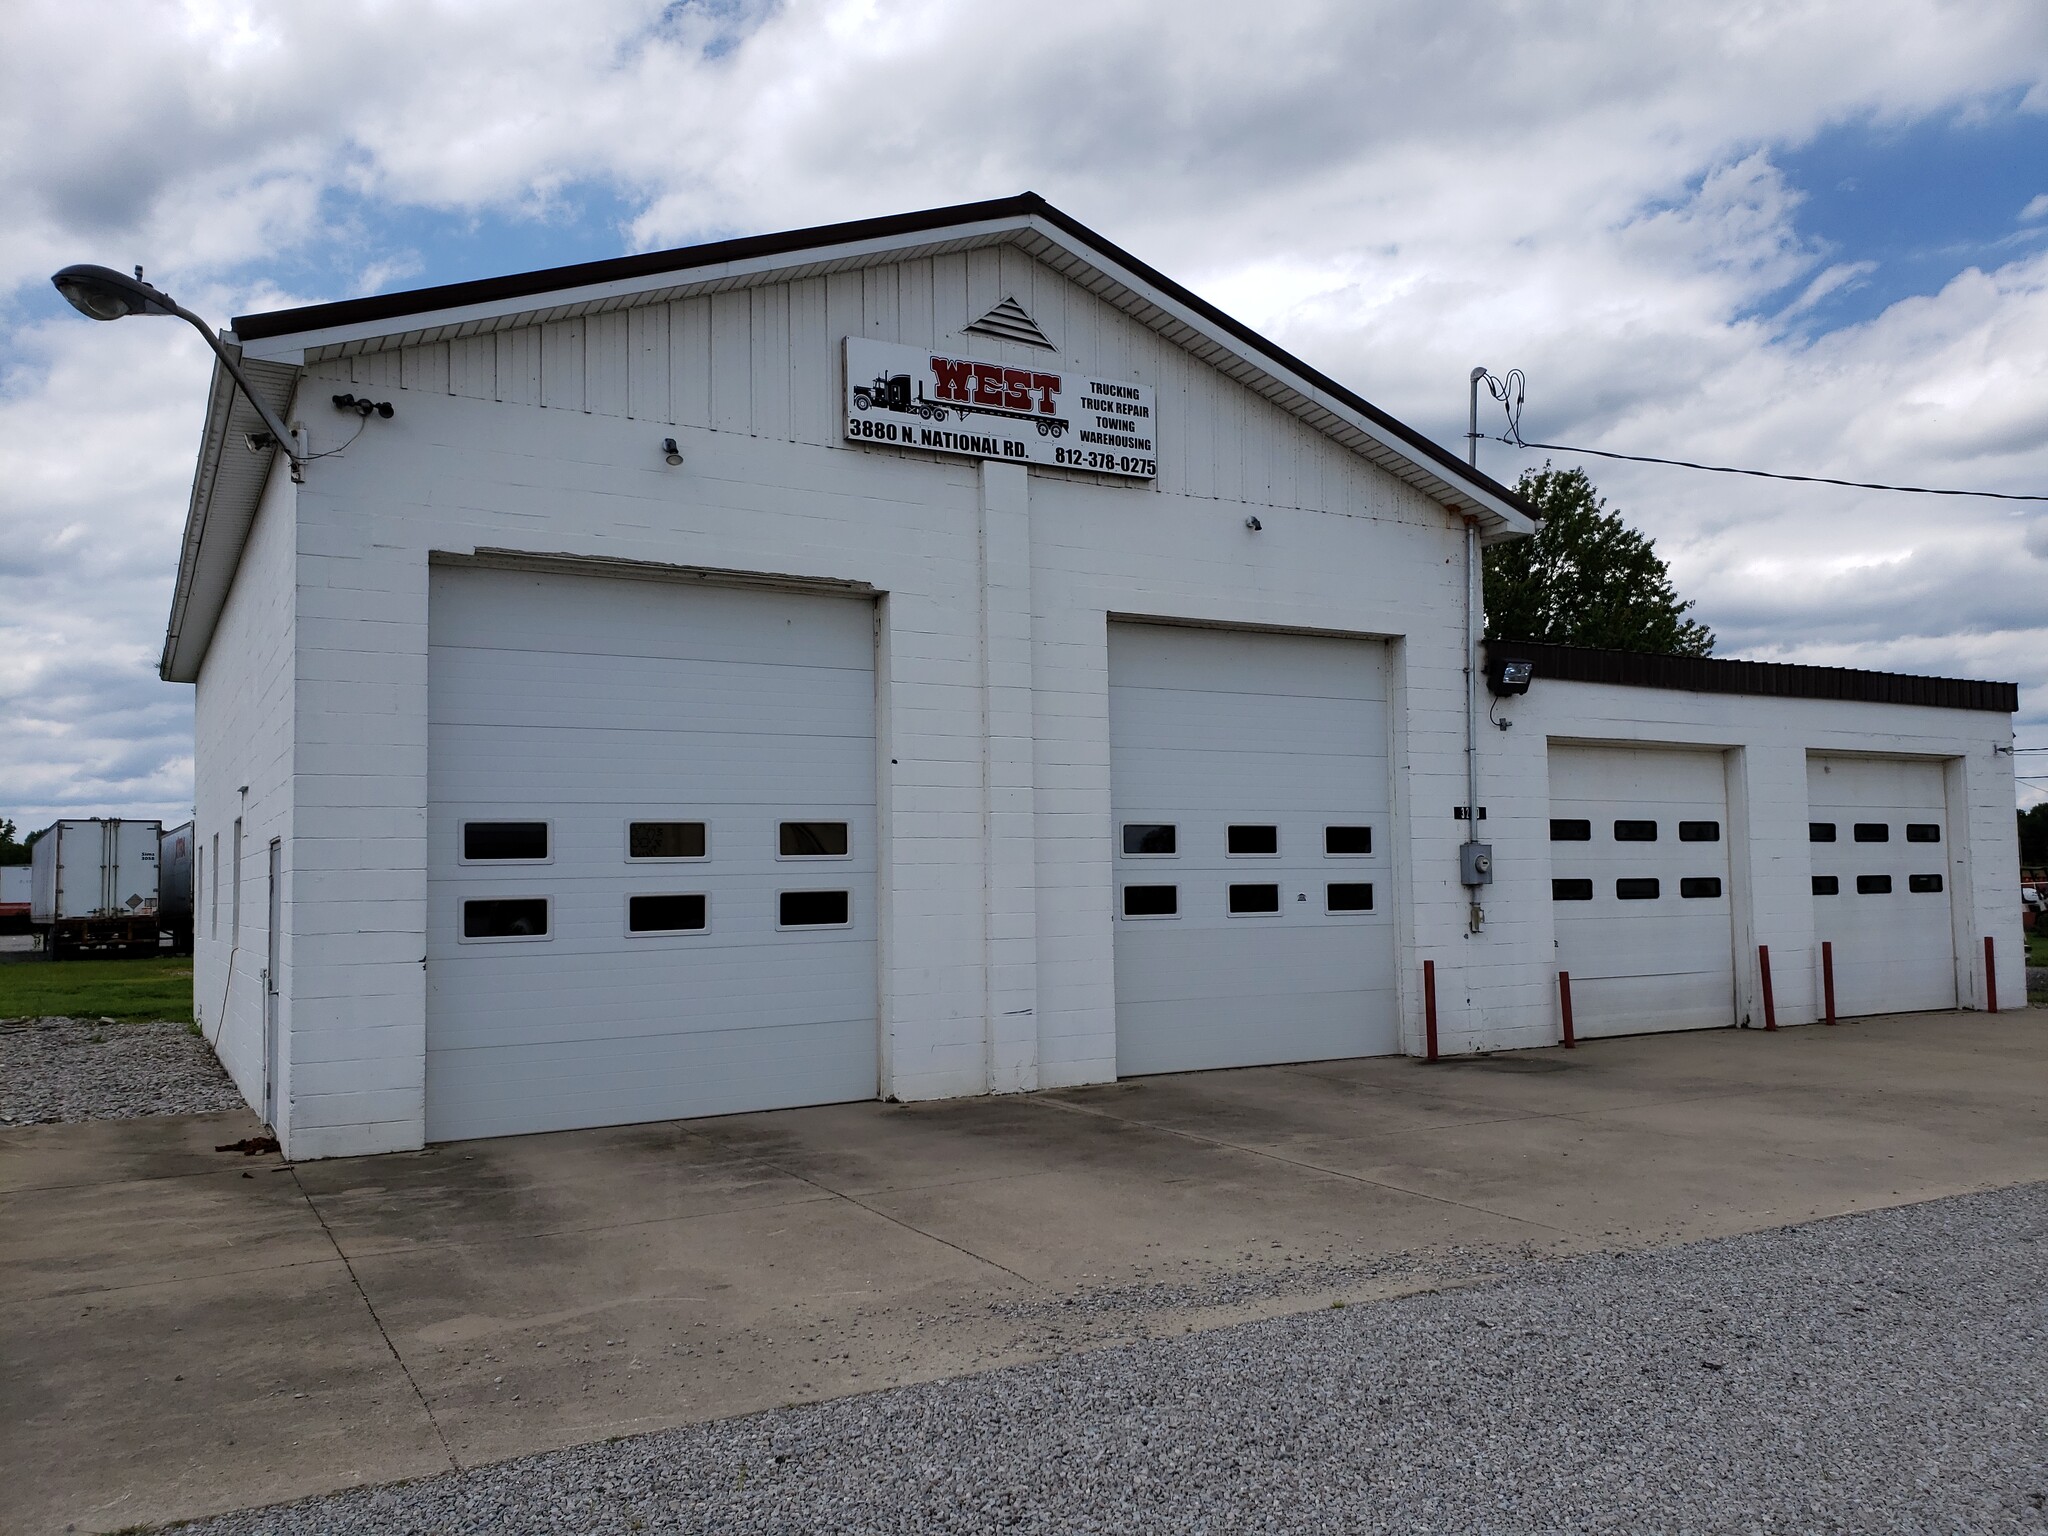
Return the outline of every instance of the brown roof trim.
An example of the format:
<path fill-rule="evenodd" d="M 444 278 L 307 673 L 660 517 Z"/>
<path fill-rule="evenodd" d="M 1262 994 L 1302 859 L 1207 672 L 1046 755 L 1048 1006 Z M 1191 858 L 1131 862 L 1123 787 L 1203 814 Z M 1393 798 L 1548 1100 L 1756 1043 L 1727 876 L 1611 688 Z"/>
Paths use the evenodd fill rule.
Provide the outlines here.
<path fill-rule="evenodd" d="M 2015 683 L 1932 677 L 1794 664 L 1646 654 L 1538 643 L 1487 641 L 1488 655 L 1530 660 L 1535 664 L 1535 678 L 1700 692 L 1909 705 L 2012 713 L 2018 710 L 2018 689 Z"/>
<path fill-rule="evenodd" d="M 562 267 L 237 317 L 232 326 L 243 342 L 385 320 L 450 308 L 515 300 L 571 288 L 681 272 L 728 262 L 782 255 L 816 247 L 914 235 L 961 224 L 1006 218 L 1038 217 L 1170 296 L 1222 331 L 1364 416 L 1405 450 L 1494 495 L 1535 522 L 1540 515 L 1515 492 L 1101 236 L 1030 191 L 1015 196 L 570 265 Z"/>
<path fill-rule="evenodd" d="M 682 272 L 723 263 L 786 254 L 816 247 L 898 237 L 958 224 L 1052 212 L 1036 193 L 1018 196 L 638 254 L 239 317 L 232 324 L 239 338 L 250 340 L 399 318 L 443 309 L 515 300 L 572 288 Z"/>

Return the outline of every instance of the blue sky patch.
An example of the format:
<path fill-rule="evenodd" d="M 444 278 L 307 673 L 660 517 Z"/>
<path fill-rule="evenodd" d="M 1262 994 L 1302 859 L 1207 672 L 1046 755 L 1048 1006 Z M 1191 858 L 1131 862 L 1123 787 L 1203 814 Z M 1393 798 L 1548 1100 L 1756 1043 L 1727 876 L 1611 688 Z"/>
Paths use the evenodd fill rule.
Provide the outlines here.
<path fill-rule="evenodd" d="M 2048 192 L 2048 114 L 2019 112 L 2015 97 L 1973 112 L 1897 125 L 1862 121 L 1830 127 L 1808 143 L 1773 156 L 1789 183 L 1806 196 L 1794 219 L 1800 234 L 1830 247 L 1826 264 L 1871 262 L 1874 268 L 1822 297 L 1802 319 L 1804 326 L 1823 332 L 1869 319 L 1904 297 L 1935 293 L 1957 274 L 1973 266 L 1989 270 L 2028 255 L 2048 242 L 2048 211 L 2023 223 L 2020 216 L 2030 201 Z M 1774 313 L 1800 294 L 1804 281 L 1758 305 L 1758 313 Z"/>
<path fill-rule="evenodd" d="M 334 298 L 417 288 L 609 258 L 628 250 L 625 227 L 641 208 L 604 182 L 572 182 L 523 209 L 490 208 L 471 211 L 389 203 L 340 191 L 330 192 L 322 211 L 331 235 L 290 252 L 252 264 L 250 275 L 260 275 L 293 291 Z"/>

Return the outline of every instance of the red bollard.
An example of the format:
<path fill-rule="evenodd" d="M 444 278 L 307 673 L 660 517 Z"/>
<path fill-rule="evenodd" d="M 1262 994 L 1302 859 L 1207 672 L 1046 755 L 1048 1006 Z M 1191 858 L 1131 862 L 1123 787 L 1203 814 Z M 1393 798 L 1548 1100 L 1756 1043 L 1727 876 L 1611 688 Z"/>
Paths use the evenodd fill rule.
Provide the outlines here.
<path fill-rule="evenodd" d="M 1995 966 L 1995 951 L 1993 937 L 1986 935 L 1984 942 L 1987 1012 L 1995 1014 L 2000 1011 L 1998 1001 Z"/>
<path fill-rule="evenodd" d="M 1560 971 L 1558 976 L 1562 1014 L 1562 1047 L 1567 1048 L 1575 1048 L 1575 1038 L 1570 979 L 1568 972 Z"/>
<path fill-rule="evenodd" d="M 1774 1032 L 1777 1028 L 1769 953 L 1767 946 L 1759 945 L 1759 952 L 1765 1019 L 1765 1030 Z"/>
<path fill-rule="evenodd" d="M 1825 1009 L 1825 1023 L 1831 1026 L 1837 1024 L 1831 941 L 1822 941 L 1822 963 Z"/>
<path fill-rule="evenodd" d="M 1435 979 L 1435 969 L 1433 960 L 1424 960 L 1425 1017 L 1426 1027 L 1426 1061 L 1433 1062 L 1438 1061 L 1438 1024 Z"/>

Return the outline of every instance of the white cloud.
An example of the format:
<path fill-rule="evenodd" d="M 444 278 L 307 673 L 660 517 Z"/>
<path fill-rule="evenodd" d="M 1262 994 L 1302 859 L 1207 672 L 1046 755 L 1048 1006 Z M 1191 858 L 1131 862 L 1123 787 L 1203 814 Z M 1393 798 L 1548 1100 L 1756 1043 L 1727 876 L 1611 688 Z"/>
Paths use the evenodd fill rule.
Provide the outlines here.
<path fill-rule="evenodd" d="M 2019 221 L 2023 223 L 2032 222 L 2048 216 L 2048 192 L 2034 196 L 2024 207 L 2019 216 Z"/>
<path fill-rule="evenodd" d="M 879 3 L 831 0 L 661 6 L 649 1 L 344 0 L 298 5 L 31 0 L 12 9 L 0 78 L 0 285 L 27 296 L 67 260 L 135 261 L 213 315 L 287 300 L 263 275 L 330 251 L 360 289 L 404 280 L 416 253 L 377 242 L 376 207 L 541 213 L 572 185 L 611 184 L 640 212 L 622 238 L 650 246 L 1035 189 L 1446 442 L 1462 430 L 1464 375 L 1475 361 L 1530 371 L 1530 436 L 1859 478 L 2041 490 L 2048 478 L 2048 272 L 2039 254 L 1959 278 L 1864 324 L 1812 338 L 1799 329 L 1820 297 L 1864 276 L 1864 264 L 1804 241 L 1774 150 L 1835 122 L 1899 123 L 2048 93 L 2048 13 L 2028 0 L 1956 8 L 1909 0 L 1792 0 L 1769 7 L 1594 7 L 1558 0 L 1489 9 L 1483 27 L 1429 0 L 1324 5 Z M 14 329 L 0 424 L 0 698 L 0 766 L 18 803 L 168 805 L 184 797 L 182 758 L 184 691 L 151 682 L 207 371 L 199 342 L 173 325 L 88 326 L 67 316 Z M 2040 742 L 2048 745 L 2048 651 L 2029 583 L 2048 589 L 2047 511 L 1783 486 L 1594 462 L 1595 480 L 1659 541 L 1731 651 L 2018 677 Z M 1484 462 L 1507 475 L 1531 457 L 1494 444 Z"/>

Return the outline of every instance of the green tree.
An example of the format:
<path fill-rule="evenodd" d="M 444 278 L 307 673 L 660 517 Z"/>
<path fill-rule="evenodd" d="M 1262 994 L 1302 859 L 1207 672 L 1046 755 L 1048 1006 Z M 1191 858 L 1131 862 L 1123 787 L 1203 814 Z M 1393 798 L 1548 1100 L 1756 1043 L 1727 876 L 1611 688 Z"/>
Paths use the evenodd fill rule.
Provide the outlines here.
<path fill-rule="evenodd" d="M 2048 800 L 2018 812 L 2018 829 L 2022 864 L 2027 867 L 2048 867 Z"/>
<path fill-rule="evenodd" d="M 1710 628 L 1684 616 L 1695 605 L 1679 598 L 1652 541 L 1609 510 L 1582 469 L 1555 470 L 1547 464 L 1542 471 L 1525 471 L 1515 488 L 1545 519 L 1536 536 L 1493 547 L 1483 557 L 1487 637 L 1673 655 L 1707 656 L 1716 640 Z"/>
<path fill-rule="evenodd" d="M 32 851 L 33 833 L 28 841 L 16 841 L 17 825 L 12 819 L 0 817 L 0 865 L 24 865 L 32 862 Z"/>

